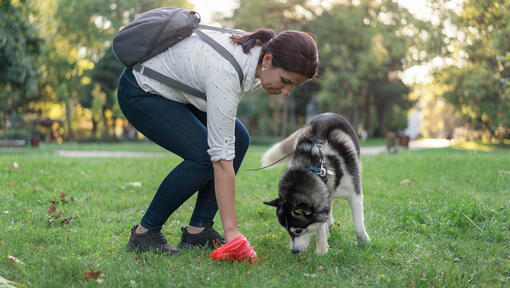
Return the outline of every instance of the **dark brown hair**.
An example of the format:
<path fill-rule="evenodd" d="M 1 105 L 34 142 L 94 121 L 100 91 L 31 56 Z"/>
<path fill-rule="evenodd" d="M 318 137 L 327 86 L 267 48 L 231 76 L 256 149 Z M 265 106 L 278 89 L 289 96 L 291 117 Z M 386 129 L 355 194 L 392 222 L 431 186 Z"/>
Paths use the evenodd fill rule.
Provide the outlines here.
<path fill-rule="evenodd" d="M 269 51 L 273 56 L 272 65 L 283 69 L 287 71 L 298 73 L 304 75 L 310 79 L 314 78 L 317 73 L 319 63 L 317 46 L 314 39 L 311 34 L 299 31 L 291 30 L 284 31 L 275 36 L 275 33 L 270 29 L 258 29 L 255 32 L 243 35 L 234 35 L 230 38 L 234 43 L 242 46 L 244 52 L 248 53 L 254 46 L 262 46 L 261 56 L 259 60 L 260 64 L 264 55 Z"/>

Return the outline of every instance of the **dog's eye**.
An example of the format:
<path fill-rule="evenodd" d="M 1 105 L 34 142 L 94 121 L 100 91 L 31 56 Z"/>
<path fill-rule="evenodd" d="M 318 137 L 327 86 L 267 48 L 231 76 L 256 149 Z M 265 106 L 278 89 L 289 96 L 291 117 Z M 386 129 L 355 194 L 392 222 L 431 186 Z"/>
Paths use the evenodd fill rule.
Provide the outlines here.
<path fill-rule="evenodd" d="M 295 234 L 301 234 L 303 231 L 303 229 L 296 229 L 295 232 Z"/>

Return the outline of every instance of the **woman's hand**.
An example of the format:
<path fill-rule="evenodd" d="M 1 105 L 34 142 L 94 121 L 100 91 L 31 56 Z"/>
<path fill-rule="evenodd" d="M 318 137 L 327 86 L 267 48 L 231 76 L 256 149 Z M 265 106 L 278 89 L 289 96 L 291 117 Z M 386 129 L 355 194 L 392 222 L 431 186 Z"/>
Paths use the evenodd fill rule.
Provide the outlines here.
<path fill-rule="evenodd" d="M 227 242 L 242 234 L 238 231 L 237 218 L 235 207 L 235 175 L 233 167 L 233 160 L 220 160 L 218 161 L 213 161 L 215 193 L 219 210 L 225 237 Z"/>

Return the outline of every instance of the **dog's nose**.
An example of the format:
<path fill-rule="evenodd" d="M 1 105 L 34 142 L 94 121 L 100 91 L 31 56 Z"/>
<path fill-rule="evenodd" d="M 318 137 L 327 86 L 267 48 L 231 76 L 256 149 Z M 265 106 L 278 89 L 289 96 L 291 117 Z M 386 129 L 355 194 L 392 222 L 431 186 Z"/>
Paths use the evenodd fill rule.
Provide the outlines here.
<path fill-rule="evenodd" d="M 300 253 L 300 251 L 296 249 L 292 249 L 291 252 L 294 254 Z"/>

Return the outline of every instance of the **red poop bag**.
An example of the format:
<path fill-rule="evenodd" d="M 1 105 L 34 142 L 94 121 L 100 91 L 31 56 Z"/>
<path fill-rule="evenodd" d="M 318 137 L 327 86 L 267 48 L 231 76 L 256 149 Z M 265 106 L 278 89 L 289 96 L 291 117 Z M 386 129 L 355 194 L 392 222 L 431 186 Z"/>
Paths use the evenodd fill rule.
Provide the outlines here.
<path fill-rule="evenodd" d="M 259 262 L 257 255 L 254 249 L 250 245 L 247 239 L 244 235 L 239 235 L 239 236 L 213 251 L 209 256 L 214 260 L 221 259 L 225 260 L 241 262 L 247 261 L 252 264 Z"/>

